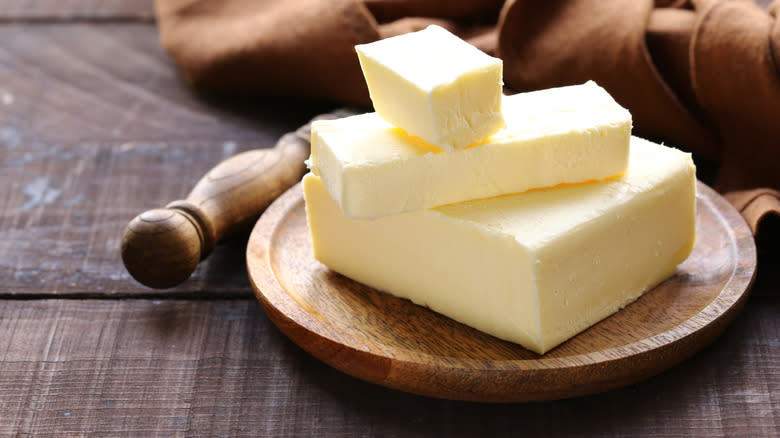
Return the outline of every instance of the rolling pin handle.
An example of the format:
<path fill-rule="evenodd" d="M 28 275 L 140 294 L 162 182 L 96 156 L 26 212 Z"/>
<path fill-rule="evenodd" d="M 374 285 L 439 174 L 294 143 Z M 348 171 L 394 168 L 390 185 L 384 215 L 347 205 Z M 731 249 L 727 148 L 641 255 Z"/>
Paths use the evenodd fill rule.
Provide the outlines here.
<path fill-rule="evenodd" d="M 251 150 L 234 156 L 217 165 L 200 180 L 186 199 L 170 203 L 166 208 L 146 211 L 132 220 L 126 228 L 122 239 L 121 254 L 123 262 L 129 273 L 140 283 L 150 287 L 162 289 L 175 286 L 186 280 L 195 270 L 199 262 L 209 254 L 215 246 L 226 237 L 253 224 L 268 205 L 277 197 L 300 180 L 306 169 L 304 162 L 309 154 L 308 130 L 302 129 L 282 136 L 274 148 Z"/>
<path fill-rule="evenodd" d="M 147 286 L 160 289 L 172 287 L 186 280 L 194 271 L 202 257 L 202 232 L 191 217 L 183 210 L 166 208 L 149 210 L 135 217 L 128 225 L 123 235 L 121 253 L 124 265 L 133 278 Z"/>
<path fill-rule="evenodd" d="M 192 224 L 197 231 L 200 242 L 200 260 L 205 259 L 211 252 L 216 245 L 216 234 L 214 226 L 211 220 L 204 211 L 197 206 L 185 200 L 178 200 L 170 203 L 165 208 L 172 209 L 182 212 L 185 216 Z"/>

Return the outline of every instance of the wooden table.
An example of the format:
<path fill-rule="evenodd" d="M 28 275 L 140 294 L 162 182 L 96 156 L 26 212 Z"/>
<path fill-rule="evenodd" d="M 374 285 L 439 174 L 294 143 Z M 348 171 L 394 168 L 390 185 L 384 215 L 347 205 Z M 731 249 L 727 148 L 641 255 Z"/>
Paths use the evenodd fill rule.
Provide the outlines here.
<path fill-rule="evenodd" d="M 278 137 L 330 108 L 329 104 L 294 99 L 246 97 L 219 98 L 195 95 L 184 85 L 174 65 L 159 47 L 150 1 L 49 1 L 0 0 L 0 275 L 0 435 L 83 435 L 424 436 L 559 435 L 662 436 L 773 436 L 780 427 L 780 281 L 770 274 L 778 264 L 764 265 L 744 311 L 722 337 L 681 365 L 639 384 L 603 394 L 562 401 L 521 404 L 479 404 L 424 398 L 364 383 L 318 362 L 282 335 L 268 320 L 253 296 L 244 264 L 245 234 L 218 248 L 187 283 L 171 290 L 153 291 L 133 282 L 120 263 L 119 248 L 123 227 L 137 213 L 183 197 L 202 174 L 222 159 L 248 149 L 272 146 Z"/>

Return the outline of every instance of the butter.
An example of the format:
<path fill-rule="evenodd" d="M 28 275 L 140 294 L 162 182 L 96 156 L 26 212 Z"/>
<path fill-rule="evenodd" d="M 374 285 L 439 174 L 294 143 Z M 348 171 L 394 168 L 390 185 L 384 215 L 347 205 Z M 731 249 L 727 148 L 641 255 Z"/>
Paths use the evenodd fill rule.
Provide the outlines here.
<path fill-rule="evenodd" d="M 632 120 L 630 113 L 619 105 L 604 89 L 593 83 L 518 94 L 504 98 L 503 110 L 507 126 L 481 144 L 453 152 L 445 152 L 392 126 L 374 112 L 337 120 L 317 121 L 312 124 L 311 158 L 308 163 L 313 173 L 321 177 L 329 193 L 346 216 L 352 218 L 374 218 L 448 204 L 570 183 L 601 179 L 623 173 L 627 167 Z"/>
<path fill-rule="evenodd" d="M 504 125 L 501 113 L 502 79 L 502 60 L 488 55 L 439 26 L 432 25 L 423 30 L 355 46 L 375 110 L 379 115 L 392 124 L 445 150 L 452 151 L 482 140 L 498 131 Z"/>
<path fill-rule="evenodd" d="M 634 137 L 631 141 L 630 164 L 622 178 L 449 205 L 370 220 L 347 219 L 329 196 L 321 178 L 310 173 L 302 181 L 315 258 L 335 271 L 370 286 L 410 300 L 494 336 L 520 344 L 541 355 L 623 307 L 674 273 L 677 266 L 692 250 L 695 233 L 695 170 L 690 155 Z"/>

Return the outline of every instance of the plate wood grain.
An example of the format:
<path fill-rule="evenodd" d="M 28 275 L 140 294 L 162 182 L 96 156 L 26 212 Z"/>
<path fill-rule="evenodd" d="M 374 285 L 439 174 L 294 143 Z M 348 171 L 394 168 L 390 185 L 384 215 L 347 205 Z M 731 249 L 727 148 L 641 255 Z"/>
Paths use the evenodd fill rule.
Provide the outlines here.
<path fill-rule="evenodd" d="M 300 183 L 293 187 L 271 205 L 258 221 L 250 237 L 247 252 L 248 273 L 256 295 L 268 317 L 289 338 L 317 358 L 342 371 L 364 380 L 400 390 L 440 398 L 496 402 L 550 400 L 596 393 L 641 381 L 676 365 L 713 341 L 730 324 L 744 303 L 755 273 L 756 251 L 750 231 L 737 211 L 712 189 L 699 182 L 697 198 L 697 238 L 693 252 L 673 276 L 630 305 L 542 356 L 518 345 L 492 337 L 411 302 L 378 291 L 333 272 L 313 258 Z"/>

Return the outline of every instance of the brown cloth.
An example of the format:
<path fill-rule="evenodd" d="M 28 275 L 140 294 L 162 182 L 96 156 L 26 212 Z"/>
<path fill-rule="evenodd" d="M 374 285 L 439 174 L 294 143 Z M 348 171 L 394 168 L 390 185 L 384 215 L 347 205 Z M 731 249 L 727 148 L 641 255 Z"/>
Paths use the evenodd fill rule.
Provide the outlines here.
<path fill-rule="evenodd" d="M 655 0 L 556 0 L 544 2 L 525 0 L 427 0 L 156 0 L 156 5 L 162 44 L 176 60 L 186 78 L 197 90 L 306 96 L 352 104 L 371 104 L 353 46 L 423 28 L 432 22 L 444 26 L 485 51 L 504 59 L 504 84 L 515 92 L 586 82 L 592 78 L 632 112 L 636 134 L 675 145 L 719 166 L 713 185 L 741 212 L 756 235 L 780 235 L 777 231 L 765 232 L 761 228 L 778 227 L 780 210 L 780 0 L 775 0 L 766 11 L 750 0 L 699 0 L 695 1 Z M 766 242 L 774 253 L 779 242 Z"/>

